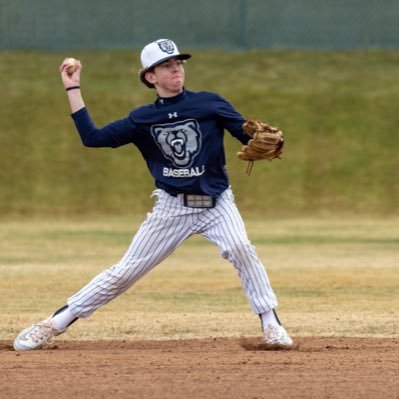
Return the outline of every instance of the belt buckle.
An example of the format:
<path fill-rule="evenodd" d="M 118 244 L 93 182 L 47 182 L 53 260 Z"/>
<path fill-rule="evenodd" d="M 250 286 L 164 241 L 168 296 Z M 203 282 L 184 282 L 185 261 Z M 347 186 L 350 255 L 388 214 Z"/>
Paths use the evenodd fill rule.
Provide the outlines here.
<path fill-rule="evenodd" d="M 202 195 L 189 194 L 185 194 L 183 195 L 184 201 L 184 206 L 192 208 L 214 208 L 216 204 L 216 198 L 210 197 L 212 196 Z"/>

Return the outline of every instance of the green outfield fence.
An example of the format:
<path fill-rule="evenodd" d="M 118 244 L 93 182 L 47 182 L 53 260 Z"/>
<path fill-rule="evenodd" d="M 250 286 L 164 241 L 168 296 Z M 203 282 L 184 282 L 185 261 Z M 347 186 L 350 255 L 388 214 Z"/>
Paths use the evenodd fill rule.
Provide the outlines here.
<path fill-rule="evenodd" d="M 42 50 L 97 49 L 140 49 L 144 44 L 157 38 L 165 37 L 173 39 L 185 47 L 206 49 L 211 48 L 234 50 L 259 48 L 264 49 L 313 49 L 336 50 L 365 49 L 395 49 L 399 47 L 399 0 L 195 0 L 84 0 L 76 1 L 54 0 L 0 0 L 0 49 L 38 49 Z"/>

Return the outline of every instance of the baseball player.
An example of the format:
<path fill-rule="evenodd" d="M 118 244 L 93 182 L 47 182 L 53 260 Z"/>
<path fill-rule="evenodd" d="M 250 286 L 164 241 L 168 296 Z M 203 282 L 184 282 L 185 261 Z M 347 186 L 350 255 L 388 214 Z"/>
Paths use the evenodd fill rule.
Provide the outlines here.
<path fill-rule="evenodd" d="M 46 319 L 27 328 L 19 334 L 14 343 L 14 348 L 21 351 L 38 349 L 66 331 L 76 320 L 89 317 L 93 312 L 124 292 L 169 255 L 185 240 L 194 234 L 199 234 L 220 247 L 222 257 L 230 261 L 236 270 L 253 312 L 260 316 L 264 343 L 276 347 L 289 348 L 294 344 L 276 315 L 277 300 L 269 281 L 266 271 L 247 235 L 242 218 L 236 206 L 226 170 L 223 137 L 225 130 L 245 145 L 251 137 L 243 131 L 244 119 L 229 102 L 217 94 L 205 91 L 195 92 L 184 88 L 184 64 L 192 55 L 180 53 L 175 43 L 167 39 L 159 39 L 145 46 L 141 53 L 142 68 L 138 74 L 142 83 L 155 90 L 157 95 L 154 103 L 136 108 L 126 118 L 112 122 L 101 128 L 96 127 L 83 100 L 80 87 L 82 64 L 77 60 L 76 70 L 70 75 L 66 59 L 60 66 L 61 77 L 68 97 L 75 125 L 84 145 L 90 147 L 118 147 L 133 143 L 141 153 L 155 182 L 155 204 L 136 234 L 126 252 L 119 262 L 98 275 L 79 291 L 67 300 L 66 304 Z"/>

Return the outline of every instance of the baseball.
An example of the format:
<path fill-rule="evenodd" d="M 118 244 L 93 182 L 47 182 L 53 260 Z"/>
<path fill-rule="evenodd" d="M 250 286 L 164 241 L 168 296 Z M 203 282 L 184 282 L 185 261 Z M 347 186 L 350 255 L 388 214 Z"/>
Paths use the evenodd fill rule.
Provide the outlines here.
<path fill-rule="evenodd" d="M 77 66 L 77 62 L 76 59 L 72 58 L 68 58 L 66 61 L 67 66 L 66 68 L 66 72 L 69 74 L 67 75 L 72 75 L 76 70 Z"/>

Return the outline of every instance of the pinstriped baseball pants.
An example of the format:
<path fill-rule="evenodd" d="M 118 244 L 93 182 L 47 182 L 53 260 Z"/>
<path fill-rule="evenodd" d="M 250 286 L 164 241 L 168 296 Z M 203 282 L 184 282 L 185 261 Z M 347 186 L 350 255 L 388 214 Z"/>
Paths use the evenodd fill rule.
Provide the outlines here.
<path fill-rule="evenodd" d="M 194 234 L 199 234 L 220 247 L 222 257 L 230 261 L 235 267 L 254 314 L 260 314 L 277 307 L 277 300 L 269 281 L 265 268 L 258 258 L 254 247 L 249 241 L 242 218 L 235 204 L 233 193 L 229 187 L 218 199 L 215 207 L 205 209 L 184 207 L 182 198 L 172 196 L 161 190 L 155 190 L 153 194 L 157 197 L 152 212 L 147 214 L 146 219 L 137 232 L 123 258 L 115 265 L 99 274 L 78 292 L 67 300 L 71 312 L 77 317 L 84 318 L 125 291 L 168 256 L 186 239 Z"/>

